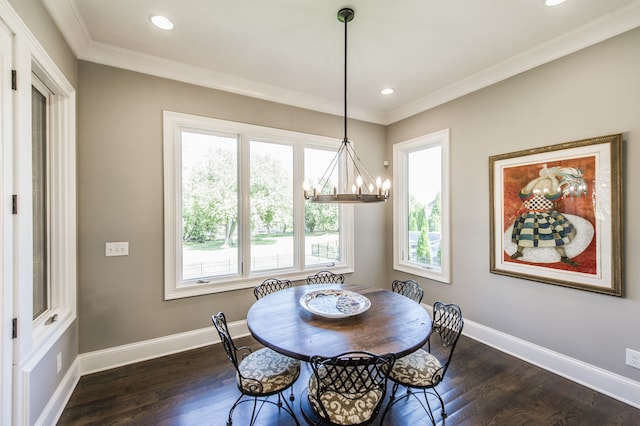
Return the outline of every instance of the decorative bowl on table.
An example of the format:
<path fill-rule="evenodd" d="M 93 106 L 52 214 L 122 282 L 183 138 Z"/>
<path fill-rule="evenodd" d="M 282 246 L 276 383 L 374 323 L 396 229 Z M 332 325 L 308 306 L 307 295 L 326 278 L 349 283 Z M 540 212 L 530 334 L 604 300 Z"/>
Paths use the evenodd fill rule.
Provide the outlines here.
<path fill-rule="evenodd" d="M 302 307 L 313 314 L 321 317 L 334 319 L 354 316 L 362 313 L 366 311 L 370 308 L 371 304 L 370 300 L 361 294 L 345 290 L 329 289 L 310 291 L 302 296 L 300 300 Z"/>

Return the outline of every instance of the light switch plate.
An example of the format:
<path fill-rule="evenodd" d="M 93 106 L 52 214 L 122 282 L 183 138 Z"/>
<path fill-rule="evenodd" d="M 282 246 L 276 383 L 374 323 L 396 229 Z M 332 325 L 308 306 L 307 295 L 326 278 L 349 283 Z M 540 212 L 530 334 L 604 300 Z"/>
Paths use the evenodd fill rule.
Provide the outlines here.
<path fill-rule="evenodd" d="M 105 255 L 107 256 L 128 256 L 128 242 L 106 242 Z"/>
<path fill-rule="evenodd" d="M 640 369 L 640 352 L 627 348 L 626 351 L 626 364 L 633 367 Z"/>

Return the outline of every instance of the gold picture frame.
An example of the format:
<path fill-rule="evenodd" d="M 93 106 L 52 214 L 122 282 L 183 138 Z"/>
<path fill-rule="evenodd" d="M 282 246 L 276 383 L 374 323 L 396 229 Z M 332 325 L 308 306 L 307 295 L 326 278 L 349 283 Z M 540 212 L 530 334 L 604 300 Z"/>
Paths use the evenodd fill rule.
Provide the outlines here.
<path fill-rule="evenodd" d="M 623 296 L 622 157 L 622 134 L 610 135 L 498 155 L 489 157 L 490 181 L 490 272 L 503 275 L 616 296 Z"/>

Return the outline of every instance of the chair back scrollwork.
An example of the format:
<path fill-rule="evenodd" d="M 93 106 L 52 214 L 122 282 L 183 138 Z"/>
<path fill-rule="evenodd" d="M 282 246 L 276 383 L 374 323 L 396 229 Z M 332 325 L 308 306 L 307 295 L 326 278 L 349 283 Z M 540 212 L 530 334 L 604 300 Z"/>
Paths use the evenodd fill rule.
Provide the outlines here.
<path fill-rule="evenodd" d="M 395 359 L 394 354 L 377 355 L 366 352 L 348 352 L 332 357 L 313 356 L 310 361 L 313 373 L 309 381 L 308 394 L 309 405 L 317 416 L 325 422 L 339 425 L 366 424 L 375 418 L 386 395 L 386 381 Z"/>
<path fill-rule="evenodd" d="M 442 368 L 441 376 L 444 376 L 452 358 L 454 349 L 461 334 L 464 323 L 460 307 L 455 304 L 446 304 L 437 300 L 433 307 L 433 314 L 434 318 L 432 324 L 432 329 L 440 338 L 442 345 L 449 350 L 448 356 Z M 431 344 L 429 339 L 429 349 Z"/>
<path fill-rule="evenodd" d="M 405 281 L 397 280 L 392 281 L 392 291 L 401 294 L 418 303 L 421 303 L 424 295 L 424 291 L 418 284 L 415 280 L 410 279 Z"/>
<path fill-rule="evenodd" d="M 336 274 L 330 271 L 323 270 L 313 275 L 307 276 L 307 284 L 328 284 L 332 283 L 343 284 L 345 279 L 343 274 Z"/>
<path fill-rule="evenodd" d="M 292 282 L 289 280 L 284 280 L 273 278 L 268 278 L 259 285 L 254 288 L 254 295 L 257 301 L 258 300 L 265 296 L 280 290 L 292 287 Z"/>

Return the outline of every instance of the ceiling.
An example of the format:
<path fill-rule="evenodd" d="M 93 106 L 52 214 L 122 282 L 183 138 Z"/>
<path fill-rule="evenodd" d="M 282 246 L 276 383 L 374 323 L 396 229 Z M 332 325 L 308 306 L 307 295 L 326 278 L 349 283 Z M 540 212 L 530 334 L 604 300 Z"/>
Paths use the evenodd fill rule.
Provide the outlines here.
<path fill-rule="evenodd" d="M 337 20 L 337 10 L 347 6 L 355 10 L 355 18 L 348 26 L 348 117 L 381 124 L 392 123 L 634 28 L 640 25 L 640 0 L 569 0 L 557 6 L 547 7 L 542 0 L 335 0 L 43 0 L 78 59 L 85 60 L 337 115 L 344 114 L 344 24 Z M 176 24 L 173 31 L 156 29 L 148 20 L 151 14 L 164 14 Z M 392 95 L 380 95 L 379 90 L 388 86 L 396 89 Z"/>

